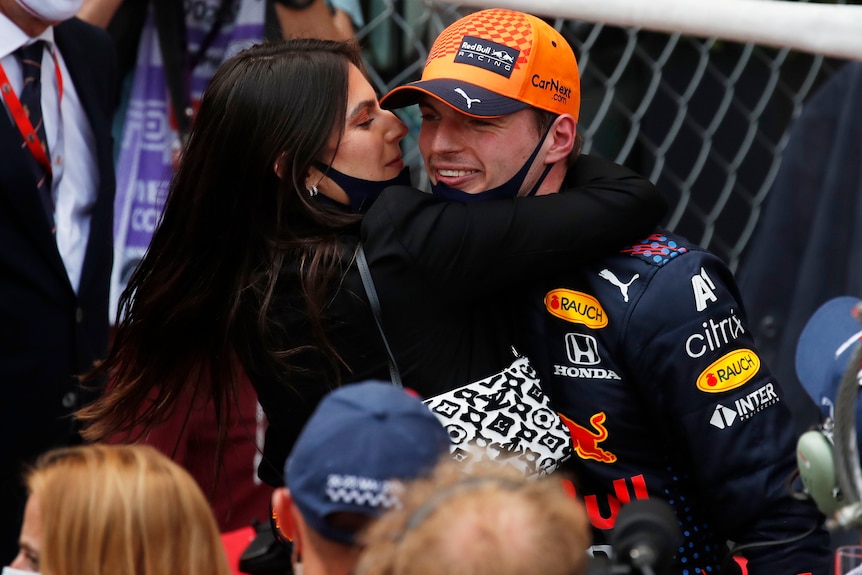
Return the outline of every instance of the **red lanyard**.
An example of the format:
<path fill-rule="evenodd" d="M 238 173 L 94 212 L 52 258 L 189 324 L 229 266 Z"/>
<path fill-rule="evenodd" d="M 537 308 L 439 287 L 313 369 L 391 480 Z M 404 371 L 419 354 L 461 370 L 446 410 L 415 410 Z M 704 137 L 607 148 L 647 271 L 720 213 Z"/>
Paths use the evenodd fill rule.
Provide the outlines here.
<path fill-rule="evenodd" d="M 43 167 L 47 173 L 52 173 L 51 164 L 39 137 L 31 123 L 8 79 L 2 64 L 0 64 L 0 91 L 11 114 L 32 155 Z M 63 88 L 63 80 L 56 54 L 50 50 L 54 61 L 59 93 L 59 101 L 62 102 Z"/>

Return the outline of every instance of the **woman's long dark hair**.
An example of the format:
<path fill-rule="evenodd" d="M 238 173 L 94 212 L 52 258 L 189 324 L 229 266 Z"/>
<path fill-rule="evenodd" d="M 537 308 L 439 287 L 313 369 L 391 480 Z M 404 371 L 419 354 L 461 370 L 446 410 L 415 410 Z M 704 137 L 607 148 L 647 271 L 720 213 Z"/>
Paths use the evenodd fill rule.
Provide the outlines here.
<path fill-rule="evenodd" d="M 358 223 L 359 216 L 330 208 L 310 198 L 305 183 L 314 160 L 330 161 L 333 135 L 340 138 L 346 113 L 349 63 L 362 67 L 360 56 L 354 44 L 310 39 L 251 47 L 221 65 L 206 90 L 187 145 L 171 185 L 162 218 L 149 247 L 121 297 L 114 340 L 106 360 L 86 380 L 108 375 L 108 391 L 99 400 L 78 412 L 87 439 L 100 440 L 119 433 L 142 432 L 172 416 L 183 393 L 195 399 L 213 399 L 222 440 L 225 432 L 225 416 L 241 372 L 242 349 L 265 349 L 273 368 L 285 374 L 296 370 L 290 359 L 298 350 L 275 348 L 280 328 L 268 313 L 279 272 L 288 262 L 301 268 L 301 291 L 318 348 L 335 372 L 341 360 L 326 338 L 320 318 L 328 287 L 341 271 L 337 234 Z M 257 311 L 256 327 L 249 332 L 240 327 L 240 309 Z M 278 163 L 281 179 L 274 172 Z"/>

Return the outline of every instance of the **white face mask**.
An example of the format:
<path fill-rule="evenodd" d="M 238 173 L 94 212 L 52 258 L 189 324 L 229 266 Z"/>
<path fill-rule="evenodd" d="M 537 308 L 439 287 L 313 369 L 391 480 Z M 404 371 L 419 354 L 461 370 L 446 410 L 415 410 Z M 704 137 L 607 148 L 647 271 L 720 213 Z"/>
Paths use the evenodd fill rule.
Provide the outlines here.
<path fill-rule="evenodd" d="M 14 0 L 17 4 L 31 15 L 48 22 L 60 22 L 68 19 L 75 15 L 81 8 L 83 0 Z"/>
<path fill-rule="evenodd" d="M 2 575 L 34 575 L 34 573 L 29 571 L 24 571 L 7 566 L 2 568 Z M 39 575 L 36 571 L 35 575 Z"/>

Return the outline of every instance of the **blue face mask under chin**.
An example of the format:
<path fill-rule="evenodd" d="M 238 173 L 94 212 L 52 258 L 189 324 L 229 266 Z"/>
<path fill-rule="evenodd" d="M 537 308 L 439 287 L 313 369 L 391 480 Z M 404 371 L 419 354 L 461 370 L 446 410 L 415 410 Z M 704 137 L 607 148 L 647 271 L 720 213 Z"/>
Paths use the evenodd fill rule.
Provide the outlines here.
<path fill-rule="evenodd" d="M 517 196 L 530 169 L 553 124 L 551 122 L 530 156 L 518 172 L 500 186 L 478 193 L 469 193 L 440 182 L 431 184 L 432 194 L 448 201 L 457 201 L 465 203 L 493 199 L 511 199 Z M 527 195 L 530 196 L 535 195 L 554 164 L 548 164 L 534 186 Z"/>
<path fill-rule="evenodd" d="M 355 213 L 366 213 L 371 206 L 385 188 L 398 185 L 411 186 L 409 167 L 404 167 L 398 175 L 391 179 L 380 181 L 365 180 L 348 175 L 320 162 L 315 162 L 315 166 L 329 178 L 343 189 L 349 198 L 351 211 Z"/>

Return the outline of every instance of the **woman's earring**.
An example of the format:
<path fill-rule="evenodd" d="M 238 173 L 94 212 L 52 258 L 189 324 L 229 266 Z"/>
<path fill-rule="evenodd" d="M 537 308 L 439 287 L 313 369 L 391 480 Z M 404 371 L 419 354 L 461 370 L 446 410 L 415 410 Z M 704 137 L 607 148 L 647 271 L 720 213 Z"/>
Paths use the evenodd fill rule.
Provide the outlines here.
<path fill-rule="evenodd" d="M 319 191 L 317 185 L 312 185 L 312 187 L 308 189 L 307 190 L 307 191 L 311 197 L 318 195 Z"/>

